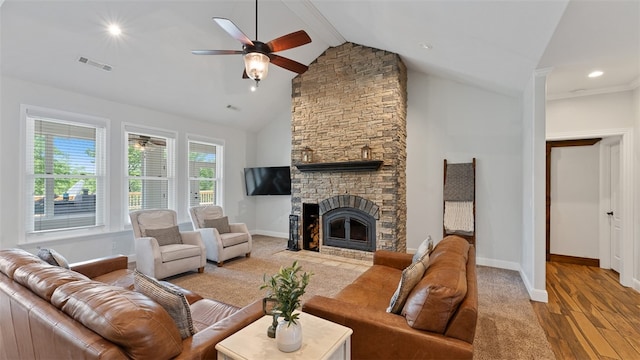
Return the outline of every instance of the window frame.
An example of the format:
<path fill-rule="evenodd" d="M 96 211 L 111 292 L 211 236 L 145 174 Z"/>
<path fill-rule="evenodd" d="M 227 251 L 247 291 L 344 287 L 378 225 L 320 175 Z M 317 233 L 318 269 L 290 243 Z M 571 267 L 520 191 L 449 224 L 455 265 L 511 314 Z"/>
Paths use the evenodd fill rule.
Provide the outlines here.
<path fill-rule="evenodd" d="M 214 205 L 223 207 L 224 173 L 224 141 L 219 139 L 209 138 L 187 133 L 186 140 L 186 158 L 187 174 L 186 179 L 187 183 L 185 196 L 187 209 L 191 208 L 191 200 L 192 196 L 191 181 L 202 179 L 200 178 L 191 176 L 191 168 L 190 153 L 191 143 L 195 143 L 212 146 L 216 147 L 215 177 L 212 179 L 215 184 L 215 194 Z"/>
<path fill-rule="evenodd" d="M 103 233 L 110 225 L 109 212 L 109 179 L 107 175 L 107 170 L 109 166 L 109 154 L 108 136 L 110 128 L 110 120 L 105 118 L 32 105 L 21 104 L 20 110 L 21 124 L 21 136 L 23 143 L 19 150 L 21 167 L 20 180 L 23 195 L 20 202 L 22 228 L 20 232 L 23 236 L 18 240 L 19 244 L 53 240 L 78 236 Z M 36 119 L 60 124 L 91 128 L 95 129 L 95 175 L 86 177 L 90 178 L 95 177 L 97 190 L 96 204 L 95 219 L 95 224 L 42 230 L 35 230 L 34 196 L 36 175 L 33 162 L 34 154 L 34 147 L 35 125 Z M 59 178 L 69 177 L 69 175 L 63 175 Z"/>
<path fill-rule="evenodd" d="M 122 202 L 124 218 L 124 224 L 130 226 L 131 222 L 129 215 L 130 212 L 136 210 L 129 210 L 129 182 L 133 177 L 129 175 L 129 162 L 128 153 L 129 145 L 128 140 L 129 134 L 133 134 L 166 139 L 166 145 L 167 163 L 166 176 L 162 178 L 167 180 L 167 209 L 176 210 L 177 199 L 176 188 L 176 140 L 177 136 L 176 132 L 159 128 L 145 127 L 130 123 L 123 123 L 121 133 L 123 141 L 123 161 L 122 165 L 123 171 Z M 147 180 L 158 180 L 158 177 L 151 177 Z"/>

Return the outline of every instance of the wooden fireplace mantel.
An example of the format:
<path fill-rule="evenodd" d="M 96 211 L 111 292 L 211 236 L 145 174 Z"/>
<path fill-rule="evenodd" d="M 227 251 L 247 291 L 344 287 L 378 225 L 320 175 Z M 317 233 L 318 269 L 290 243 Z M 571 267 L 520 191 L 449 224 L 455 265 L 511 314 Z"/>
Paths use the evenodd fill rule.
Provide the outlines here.
<path fill-rule="evenodd" d="M 334 162 L 310 163 L 306 163 L 294 164 L 301 172 L 318 172 L 339 171 L 344 172 L 367 171 L 377 171 L 382 166 L 383 162 L 382 160 L 367 160 L 363 161 L 356 161 Z"/>

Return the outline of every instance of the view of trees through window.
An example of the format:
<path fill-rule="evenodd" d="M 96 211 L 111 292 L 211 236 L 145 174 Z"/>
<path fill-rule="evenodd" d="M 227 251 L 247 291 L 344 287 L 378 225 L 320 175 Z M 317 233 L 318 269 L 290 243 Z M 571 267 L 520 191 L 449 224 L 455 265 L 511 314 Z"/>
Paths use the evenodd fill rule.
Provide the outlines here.
<path fill-rule="evenodd" d="M 104 224 L 104 209 L 106 158 L 106 124 L 96 120 L 70 121 L 27 115 L 27 158 L 26 171 L 30 192 L 29 201 L 33 206 L 27 232 L 37 232 L 51 230 L 64 230 Z M 174 173 L 175 139 L 170 135 L 147 135 L 132 128 L 124 131 L 127 144 L 126 169 L 126 195 L 128 211 L 155 208 L 169 208 L 175 205 Z M 188 139 L 188 162 L 189 206 L 220 204 L 222 145 Z"/>
<path fill-rule="evenodd" d="M 33 231 L 39 231 L 97 225 L 100 221 L 96 217 L 96 196 L 101 197 L 101 172 L 96 169 L 104 163 L 97 164 L 97 142 L 104 133 L 102 128 L 56 120 L 28 118 L 30 131 L 28 145 L 32 155 L 27 166 L 32 169 L 33 219 Z"/>
<path fill-rule="evenodd" d="M 58 175 L 80 175 L 95 174 L 95 141 L 82 139 L 64 138 L 58 138 L 54 137 L 53 158 L 53 174 Z M 94 194 L 96 190 L 96 178 L 83 179 L 75 178 L 60 178 L 54 181 L 54 194 L 61 195 L 65 193 L 77 183 L 82 181 L 82 189 L 87 190 L 90 194 Z M 46 137 L 42 135 L 35 136 L 34 153 L 34 173 L 42 175 L 47 174 L 45 163 L 45 141 Z M 43 176 L 35 179 L 34 190 L 36 196 L 45 196 L 45 180 Z M 76 156 L 72 156 L 71 148 L 74 148 L 76 152 L 79 151 L 85 155 L 85 159 L 80 159 Z"/>
<path fill-rule="evenodd" d="M 169 207 L 169 183 L 170 178 L 168 169 L 169 165 L 169 154 L 167 144 L 169 139 L 162 137 L 151 136 L 135 133 L 127 133 L 128 147 L 127 169 L 128 173 L 128 210 L 133 210 Z"/>
<path fill-rule="evenodd" d="M 217 145 L 199 142 L 189 141 L 189 173 L 190 199 L 189 206 L 218 204 L 216 187 L 218 182 L 217 175 L 217 157 L 219 150 Z"/>

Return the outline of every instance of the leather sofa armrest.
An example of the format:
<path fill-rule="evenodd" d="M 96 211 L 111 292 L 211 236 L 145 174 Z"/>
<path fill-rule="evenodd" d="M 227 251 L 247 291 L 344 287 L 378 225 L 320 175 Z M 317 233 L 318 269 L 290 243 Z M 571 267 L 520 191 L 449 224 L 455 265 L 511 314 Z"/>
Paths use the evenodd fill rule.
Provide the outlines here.
<path fill-rule="evenodd" d="M 260 299 L 242 308 L 232 315 L 206 328 L 200 330 L 193 336 L 183 341 L 183 351 L 174 359 L 217 359 L 217 353 L 215 346 L 216 344 L 265 315 L 262 306 L 262 299 Z"/>
<path fill-rule="evenodd" d="M 70 264 L 70 269 L 80 273 L 90 278 L 94 278 L 117 270 L 128 269 L 128 260 L 127 256 L 121 255 L 115 255 L 106 257 Z"/>
<path fill-rule="evenodd" d="M 315 296 L 303 304 L 302 311 L 348 327 L 353 330 L 352 339 L 352 358 L 357 359 L 401 359 L 473 359 L 473 348 L 472 344 L 440 334 L 414 329 L 410 327 L 403 316 L 365 308 L 359 305 L 321 296 Z"/>
<path fill-rule="evenodd" d="M 394 252 L 385 250 L 378 250 L 374 252 L 373 265 L 380 265 L 395 268 L 401 270 L 403 270 L 411 264 L 413 256 L 411 254 Z"/>

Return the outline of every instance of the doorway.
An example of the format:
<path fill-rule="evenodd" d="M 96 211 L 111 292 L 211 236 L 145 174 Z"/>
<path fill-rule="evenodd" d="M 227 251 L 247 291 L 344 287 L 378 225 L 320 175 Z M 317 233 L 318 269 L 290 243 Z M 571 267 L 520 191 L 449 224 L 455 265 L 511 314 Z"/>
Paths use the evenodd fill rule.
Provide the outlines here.
<path fill-rule="evenodd" d="M 618 135 L 603 139 L 597 138 L 574 140 L 547 141 L 546 218 L 546 261 L 564 262 L 612 269 L 619 273 L 621 269 L 621 245 L 623 230 L 621 203 L 621 140 Z M 571 182 L 562 184 L 560 179 L 562 172 L 570 174 Z M 559 248 L 565 254 L 585 254 L 588 256 L 572 256 L 557 254 Z M 600 143 L 597 149 L 585 148 L 579 152 L 577 147 L 587 147 Z M 563 164 L 558 158 L 558 152 L 567 157 Z M 564 207 L 555 203 L 567 202 L 571 204 Z M 554 217 L 555 224 L 552 223 L 552 211 L 556 211 Z M 585 161 L 574 154 L 589 158 Z M 570 147 L 576 147 L 575 150 L 567 151 Z M 568 228 L 558 231 L 559 226 Z M 559 191 L 567 192 L 561 197 Z M 559 166 L 568 167 L 560 171 Z M 568 239 L 573 235 L 579 239 Z M 558 148 L 554 155 L 553 148 Z M 589 188 L 585 194 L 584 188 Z M 551 239 L 556 239 L 554 244 Z"/>
<path fill-rule="evenodd" d="M 548 141 L 546 145 L 546 260 L 600 267 L 599 254 L 598 206 L 599 198 L 598 148 L 592 147 L 600 141 L 600 137 L 591 139 Z M 555 239 L 552 244 L 551 238 Z M 552 223 L 552 213 L 554 219 Z"/>

